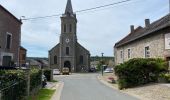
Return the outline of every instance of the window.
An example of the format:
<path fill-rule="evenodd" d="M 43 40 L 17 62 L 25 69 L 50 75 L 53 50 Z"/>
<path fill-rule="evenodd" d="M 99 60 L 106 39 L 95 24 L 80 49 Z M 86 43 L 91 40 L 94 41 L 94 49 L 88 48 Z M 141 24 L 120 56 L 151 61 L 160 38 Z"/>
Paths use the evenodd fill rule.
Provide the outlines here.
<path fill-rule="evenodd" d="M 66 55 L 69 55 L 69 47 L 66 47 Z"/>
<path fill-rule="evenodd" d="M 150 49 L 148 45 L 146 48 L 145 46 L 145 58 L 149 58 L 150 56 Z"/>
<path fill-rule="evenodd" d="M 57 64 L 57 56 L 54 56 L 54 64 Z"/>
<path fill-rule="evenodd" d="M 72 24 L 70 24 L 70 29 L 69 29 L 71 33 L 72 31 Z"/>
<path fill-rule="evenodd" d="M 83 64 L 83 59 L 84 61 L 82 54 L 80 57 L 79 63 L 82 64 Z"/>
<path fill-rule="evenodd" d="M 122 60 L 123 57 L 123 51 L 120 51 L 120 56 Z"/>
<path fill-rule="evenodd" d="M 131 49 L 128 49 L 128 58 L 131 58 Z"/>
<path fill-rule="evenodd" d="M 64 24 L 64 32 L 66 32 L 66 24 Z"/>
<path fill-rule="evenodd" d="M 12 38 L 12 35 L 7 33 L 6 42 L 6 48 L 9 49 L 11 48 L 11 44 L 12 40 L 11 42 Z"/>

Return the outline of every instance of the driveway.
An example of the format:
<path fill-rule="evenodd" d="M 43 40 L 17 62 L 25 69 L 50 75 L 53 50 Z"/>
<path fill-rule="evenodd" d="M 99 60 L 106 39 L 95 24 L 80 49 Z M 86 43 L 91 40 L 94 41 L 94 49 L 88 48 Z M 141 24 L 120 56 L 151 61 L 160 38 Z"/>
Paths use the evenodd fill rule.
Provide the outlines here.
<path fill-rule="evenodd" d="M 120 91 L 112 89 L 112 88 L 106 86 L 97 79 L 97 75 L 99 74 L 73 74 L 68 76 L 66 75 L 55 76 L 54 78 L 60 81 L 64 82 L 64 86 L 61 95 L 61 100 L 139 100 L 136 98 L 128 95 L 120 92 Z"/>

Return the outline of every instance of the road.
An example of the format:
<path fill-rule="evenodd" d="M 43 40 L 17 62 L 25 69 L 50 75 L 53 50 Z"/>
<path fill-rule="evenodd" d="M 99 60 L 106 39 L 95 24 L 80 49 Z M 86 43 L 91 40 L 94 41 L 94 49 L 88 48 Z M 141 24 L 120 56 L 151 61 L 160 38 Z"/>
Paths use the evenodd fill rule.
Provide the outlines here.
<path fill-rule="evenodd" d="M 139 100 L 136 98 L 128 95 L 120 92 L 120 91 L 112 89 L 112 88 L 106 86 L 97 79 L 97 75 L 99 74 L 74 74 L 67 76 L 65 75 L 55 76 L 55 80 L 56 79 L 60 81 L 64 82 L 64 86 L 61 95 L 61 100 Z"/>

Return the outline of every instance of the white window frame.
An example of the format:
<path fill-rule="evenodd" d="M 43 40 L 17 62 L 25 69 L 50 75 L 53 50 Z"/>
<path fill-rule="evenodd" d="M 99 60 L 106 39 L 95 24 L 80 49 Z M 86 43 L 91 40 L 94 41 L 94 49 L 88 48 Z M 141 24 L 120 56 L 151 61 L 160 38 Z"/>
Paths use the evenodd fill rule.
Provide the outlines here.
<path fill-rule="evenodd" d="M 127 56 L 129 60 L 131 57 L 131 52 L 132 54 L 131 48 L 128 48 L 127 51 Z"/>
<path fill-rule="evenodd" d="M 150 58 L 150 47 L 151 46 L 145 46 L 144 50 L 144 54 L 145 58 Z M 148 47 L 149 49 L 147 51 L 146 48 Z"/>
<path fill-rule="evenodd" d="M 8 32 L 6 34 L 6 40 L 5 47 L 7 50 L 7 36 L 10 35 L 11 36 L 10 47 L 9 49 L 11 49 L 12 45 L 12 34 Z"/>

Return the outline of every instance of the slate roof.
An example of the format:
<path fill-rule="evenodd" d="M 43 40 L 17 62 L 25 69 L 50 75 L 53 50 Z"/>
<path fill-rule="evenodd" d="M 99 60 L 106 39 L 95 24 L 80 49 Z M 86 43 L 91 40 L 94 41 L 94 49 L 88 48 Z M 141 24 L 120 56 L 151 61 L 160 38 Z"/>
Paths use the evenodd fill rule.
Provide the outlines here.
<path fill-rule="evenodd" d="M 26 49 L 22 46 L 20 46 L 20 49 L 27 51 L 27 49 Z"/>
<path fill-rule="evenodd" d="M 66 14 L 68 13 L 73 14 L 73 12 L 71 0 L 68 0 L 67 3 L 65 11 L 65 15 Z"/>
<path fill-rule="evenodd" d="M 129 34 L 124 38 L 115 44 L 116 49 L 117 48 L 119 47 L 127 44 L 141 38 L 154 33 L 155 32 L 167 27 L 170 26 L 170 14 L 167 15 L 156 21 L 152 23 L 147 27 L 144 27 L 144 28 L 140 26 L 137 28 L 136 28 L 134 32 Z"/>

